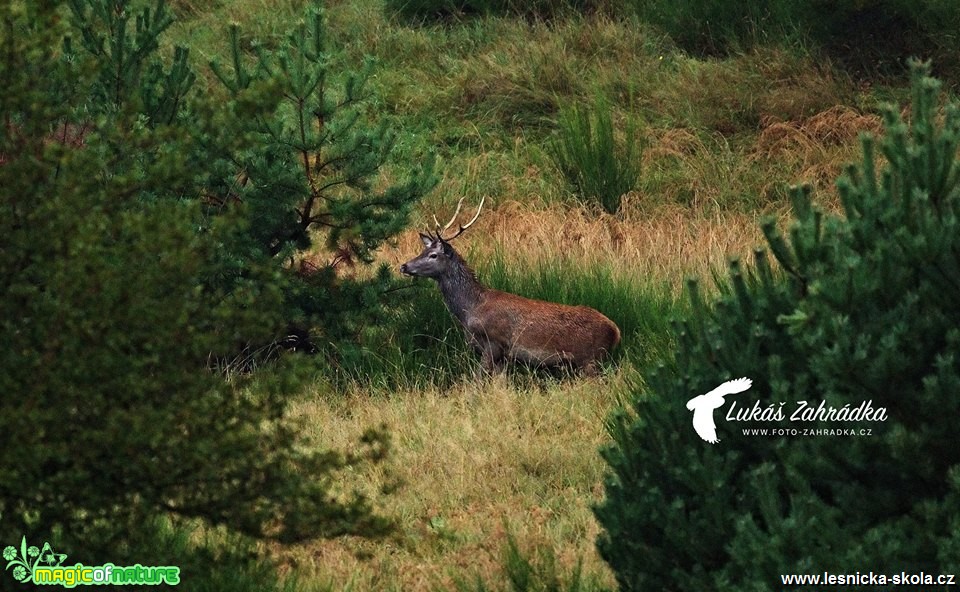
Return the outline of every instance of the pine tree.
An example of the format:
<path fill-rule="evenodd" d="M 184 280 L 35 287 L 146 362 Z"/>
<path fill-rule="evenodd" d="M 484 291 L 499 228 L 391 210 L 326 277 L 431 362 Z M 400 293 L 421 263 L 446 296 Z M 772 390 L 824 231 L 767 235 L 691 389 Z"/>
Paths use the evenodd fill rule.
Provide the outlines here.
<path fill-rule="evenodd" d="M 312 347 L 333 344 L 339 349 L 348 348 L 363 327 L 382 321 L 383 297 L 393 287 L 394 278 L 384 266 L 372 278 L 361 280 L 347 270 L 356 264 L 371 264 L 375 250 L 407 225 L 412 206 L 436 183 L 429 158 L 403 182 L 387 185 L 377 179 L 398 140 L 385 121 L 373 128 L 365 124 L 365 110 L 369 108 L 366 84 L 372 68 L 369 61 L 360 73 L 349 73 L 341 82 L 331 66 L 322 9 L 313 6 L 275 50 L 254 43 L 255 63 L 248 67 L 241 46 L 241 33 L 236 24 L 230 27 L 231 63 L 227 68 L 214 61 L 210 66 L 235 103 L 235 124 L 245 132 L 246 144 L 227 151 L 218 176 L 207 180 L 213 191 L 205 196 L 212 210 L 237 201 L 245 206 L 252 223 L 246 241 L 232 249 L 254 263 L 266 257 L 288 261 L 305 250 L 319 247 L 326 255 L 325 261 L 314 257 L 294 268 L 287 297 L 290 319 L 314 332 Z M 258 104 L 244 113 L 239 108 Z"/>
<path fill-rule="evenodd" d="M 956 153 L 960 139 L 960 112 L 954 103 L 938 108 L 939 84 L 927 76 L 928 69 L 915 65 L 911 121 L 904 122 L 895 108 L 885 111 L 886 135 L 879 144 L 886 164 L 878 171 L 874 140 L 864 138 L 862 164 L 851 168 L 837 183 L 844 216 L 828 216 L 814 208 L 807 189 L 794 191 L 795 222 L 785 238 L 772 220 L 763 226 L 769 248 L 780 267 L 775 270 L 761 250 L 752 269 L 735 262 L 715 301 L 707 303 L 692 284 L 692 312 L 677 325 L 679 344 L 675 358 L 648 375 L 645 388 L 636 387 L 632 411 L 612 421 L 614 445 L 604 452 L 612 472 L 606 483 L 607 500 L 595 510 L 605 530 L 598 543 L 602 556 L 613 567 L 622 590 L 781 590 L 780 573 L 952 573 L 958 568 L 960 453 L 952 441 L 960 384 L 960 227 L 960 169 Z M 873 407 L 887 409 L 887 421 L 870 424 L 872 436 L 755 437 L 739 432 L 744 427 L 771 427 L 771 423 L 724 423 L 720 444 L 704 444 L 692 429 L 685 401 L 740 375 L 753 378 L 752 397 L 768 402 L 826 401 L 837 408 L 870 400 Z M 847 428 L 852 426 L 820 421 L 800 428 Z"/>
<path fill-rule="evenodd" d="M 255 256 L 237 249 L 262 236 L 255 203 L 215 210 L 210 201 L 218 193 L 211 181 L 225 179 L 226 147 L 241 146 L 251 161 L 246 200 L 262 180 L 253 173 L 272 170 L 281 178 L 263 198 L 285 195 L 280 182 L 302 172 L 278 142 L 260 153 L 276 166 L 260 169 L 251 139 L 234 116 L 243 110 L 242 96 L 223 113 L 189 92 L 194 79 L 182 48 L 166 63 L 157 54 L 157 37 L 170 23 L 162 2 L 142 10 L 126 0 L 75 0 L 69 22 L 59 2 L 15 2 L 0 5 L 0 233 L 0 433 L 4 444 L 0 464 L 0 542 L 54 540 L 72 549 L 71 560 L 119 560 L 143 542 L 143 529 L 160 517 L 195 519 L 253 537 L 291 541 L 350 533 L 374 535 L 390 528 L 361 495 L 336 495 L 331 486 L 338 474 L 381 460 L 390 444 L 383 430 L 370 430 L 352 451 L 305 450 L 286 412 L 300 375 L 282 362 L 254 376 L 225 376 L 210 369 L 210 361 L 236 353 L 237 344 L 275 340 L 290 322 L 291 270 L 282 257 L 307 243 L 273 228 Z M 337 212 L 325 218 L 318 208 L 308 217 L 336 221 L 339 233 L 330 243 L 365 258 L 378 240 L 400 228 L 415 192 L 411 189 L 383 198 L 398 210 L 387 216 L 365 201 L 330 199 Z M 330 317 L 378 307 L 376 297 L 358 304 L 326 294 Z M 334 169 L 356 175 L 371 174 L 382 160 L 352 161 L 353 151 Z M 249 108 L 263 116 L 261 97 Z M 242 138 L 234 144 L 211 142 L 226 137 Z"/>

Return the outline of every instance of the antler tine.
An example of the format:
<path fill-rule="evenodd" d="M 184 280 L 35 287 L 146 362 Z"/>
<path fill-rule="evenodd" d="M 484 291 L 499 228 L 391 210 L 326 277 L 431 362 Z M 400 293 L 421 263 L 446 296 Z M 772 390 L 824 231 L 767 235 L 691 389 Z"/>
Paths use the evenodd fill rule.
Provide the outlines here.
<path fill-rule="evenodd" d="M 452 217 L 448 223 L 441 228 L 441 226 L 435 215 L 433 217 L 435 224 L 437 236 L 440 237 L 442 234 L 444 232 L 450 228 L 456 220 L 462 208 L 464 198 L 461 198 L 458 202 L 456 209 Z"/>
<path fill-rule="evenodd" d="M 481 200 L 481 201 L 473 218 L 465 225 L 460 225 L 458 230 L 456 234 L 449 238 L 443 240 L 450 241 L 460 236 L 461 234 L 475 223 L 479 217 L 481 211 L 485 201 L 485 195 Z M 458 209 L 459 212 L 459 206 Z"/>

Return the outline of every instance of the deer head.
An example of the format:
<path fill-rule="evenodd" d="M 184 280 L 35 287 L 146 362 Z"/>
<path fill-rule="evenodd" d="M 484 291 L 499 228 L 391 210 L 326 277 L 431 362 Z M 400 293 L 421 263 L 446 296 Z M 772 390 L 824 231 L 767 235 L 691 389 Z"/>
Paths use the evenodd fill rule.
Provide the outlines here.
<path fill-rule="evenodd" d="M 460 236 L 475 223 L 479 217 L 485 198 L 481 200 L 475 215 L 468 223 L 461 225 L 454 235 L 444 238 L 443 234 L 452 227 L 460 213 L 464 201 L 461 197 L 453 216 L 447 224 L 442 227 L 434 215 L 435 233 L 419 233 L 425 249 L 415 258 L 400 266 L 401 273 L 416 277 L 427 277 L 437 279 L 448 275 L 463 263 L 449 242 Z"/>

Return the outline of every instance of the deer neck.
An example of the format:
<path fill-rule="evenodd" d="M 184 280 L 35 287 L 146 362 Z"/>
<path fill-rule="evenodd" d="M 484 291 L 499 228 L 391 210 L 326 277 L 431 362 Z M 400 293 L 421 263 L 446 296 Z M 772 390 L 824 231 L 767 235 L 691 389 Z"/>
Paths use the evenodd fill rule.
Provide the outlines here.
<path fill-rule="evenodd" d="M 483 289 L 472 270 L 464 264 L 460 264 L 450 272 L 438 279 L 440 291 L 449 310 L 458 320 L 462 325 L 466 326 L 468 315 L 479 302 Z"/>

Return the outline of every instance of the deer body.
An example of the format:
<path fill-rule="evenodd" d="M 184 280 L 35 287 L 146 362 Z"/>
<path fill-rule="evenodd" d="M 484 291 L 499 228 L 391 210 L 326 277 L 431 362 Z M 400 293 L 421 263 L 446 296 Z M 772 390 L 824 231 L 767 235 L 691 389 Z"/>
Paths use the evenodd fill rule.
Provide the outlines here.
<path fill-rule="evenodd" d="M 425 249 L 419 256 L 401 266 L 401 272 L 416 277 L 429 277 L 436 280 L 449 310 L 464 328 L 469 342 L 481 352 L 484 367 L 488 370 L 499 369 L 506 360 L 517 360 L 536 365 L 551 366 L 571 366 L 591 374 L 596 373 L 598 362 L 620 342 L 619 328 L 600 312 L 585 306 L 572 306 L 530 299 L 482 286 L 460 255 L 438 233 L 436 237 L 421 234 Z"/>

